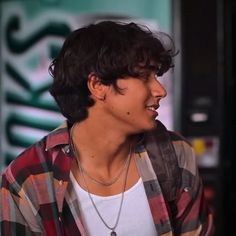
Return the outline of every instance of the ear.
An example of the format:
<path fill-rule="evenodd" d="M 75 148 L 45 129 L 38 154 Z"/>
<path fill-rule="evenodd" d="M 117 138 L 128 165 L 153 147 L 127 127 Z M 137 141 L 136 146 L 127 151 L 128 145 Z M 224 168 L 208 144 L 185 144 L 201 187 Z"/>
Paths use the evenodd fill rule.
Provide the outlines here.
<path fill-rule="evenodd" d="M 105 99 L 108 86 L 103 84 L 102 83 L 100 79 L 93 73 L 90 73 L 88 76 L 87 85 L 90 92 L 94 99 L 99 100 L 100 100 L 104 101 Z"/>

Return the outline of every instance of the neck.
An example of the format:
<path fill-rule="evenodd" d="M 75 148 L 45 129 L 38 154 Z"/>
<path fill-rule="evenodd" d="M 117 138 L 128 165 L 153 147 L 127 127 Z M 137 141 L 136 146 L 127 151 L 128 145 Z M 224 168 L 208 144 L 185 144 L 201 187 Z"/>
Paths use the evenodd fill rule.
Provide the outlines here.
<path fill-rule="evenodd" d="M 85 120 L 85 121 L 78 123 L 72 128 L 71 135 L 79 157 L 82 164 L 87 165 L 87 164 L 96 166 L 97 167 L 107 167 L 107 168 L 115 163 L 118 164 L 123 164 L 124 160 L 128 155 L 130 148 L 132 144 L 132 138 L 128 136 L 121 133 L 118 129 L 105 127 L 102 125 L 95 122 L 89 122 L 89 120 Z"/>

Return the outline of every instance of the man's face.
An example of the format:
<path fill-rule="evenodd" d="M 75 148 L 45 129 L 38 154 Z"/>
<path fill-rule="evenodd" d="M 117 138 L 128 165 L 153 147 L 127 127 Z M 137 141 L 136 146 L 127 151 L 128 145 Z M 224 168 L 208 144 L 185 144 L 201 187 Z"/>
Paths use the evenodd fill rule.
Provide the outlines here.
<path fill-rule="evenodd" d="M 161 99 L 166 96 L 166 91 L 157 79 L 157 78 L 154 72 L 151 72 L 148 76 L 139 78 L 127 77 L 117 80 L 117 86 L 121 89 L 121 93 L 119 93 L 111 86 L 106 98 L 105 112 L 110 116 L 110 121 L 114 122 L 114 126 L 124 130 L 124 132 L 128 132 L 129 134 L 133 134 L 149 130 L 155 128 L 155 119 L 158 115 L 157 110 Z"/>

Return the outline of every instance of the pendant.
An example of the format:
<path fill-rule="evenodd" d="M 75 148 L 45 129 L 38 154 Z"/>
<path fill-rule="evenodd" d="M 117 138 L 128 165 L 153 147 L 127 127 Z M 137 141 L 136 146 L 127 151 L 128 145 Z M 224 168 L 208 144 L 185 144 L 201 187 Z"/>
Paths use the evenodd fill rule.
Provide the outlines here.
<path fill-rule="evenodd" d="M 113 236 L 117 236 L 116 232 L 114 231 L 112 231 L 110 235 Z"/>

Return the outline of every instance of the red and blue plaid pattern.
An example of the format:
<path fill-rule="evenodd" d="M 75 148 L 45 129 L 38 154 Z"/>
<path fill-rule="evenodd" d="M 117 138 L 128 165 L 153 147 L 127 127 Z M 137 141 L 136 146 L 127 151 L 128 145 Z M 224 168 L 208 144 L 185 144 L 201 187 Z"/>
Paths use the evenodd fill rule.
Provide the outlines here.
<path fill-rule="evenodd" d="M 6 168 L 1 177 L 0 202 L 0 217 L 1 235 L 5 236 L 22 235 L 68 236 L 77 235 L 86 235 L 86 231 L 81 220 L 79 208 L 74 189 L 70 181 L 69 175 L 71 168 L 71 162 L 74 157 L 70 147 L 68 129 L 66 123 L 54 131 L 37 143 L 26 150 L 18 157 Z M 166 236 L 173 235 L 181 235 L 185 236 L 202 235 L 206 236 L 212 234 L 212 216 L 208 209 L 203 194 L 202 184 L 198 174 L 195 157 L 191 147 L 178 135 L 171 133 L 172 142 L 178 157 L 179 168 L 181 169 L 182 176 L 181 186 L 178 192 L 176 202 L 176 214 L 175 219 L 171 218 L 169 207 L 164 198 L 162 191 L 148 155 L 144 147 L 140 144 L 136 149 L 137 154 L 136 161 L 139 173 L 143 181 L 149 204 L 158 235 Z"/>

